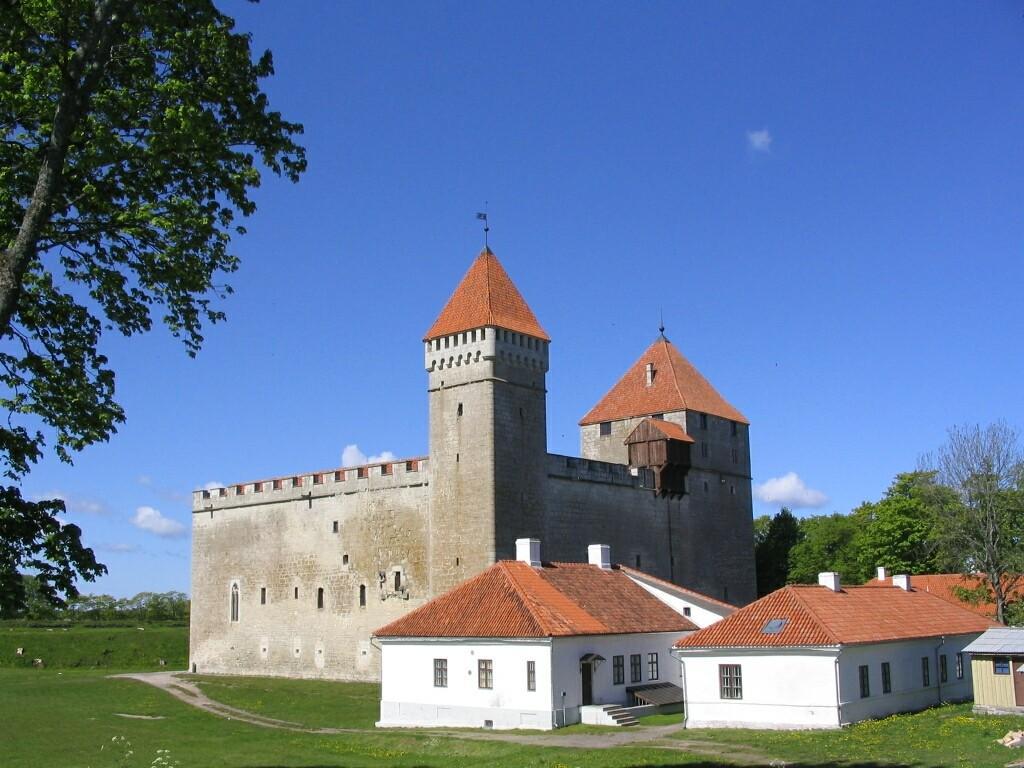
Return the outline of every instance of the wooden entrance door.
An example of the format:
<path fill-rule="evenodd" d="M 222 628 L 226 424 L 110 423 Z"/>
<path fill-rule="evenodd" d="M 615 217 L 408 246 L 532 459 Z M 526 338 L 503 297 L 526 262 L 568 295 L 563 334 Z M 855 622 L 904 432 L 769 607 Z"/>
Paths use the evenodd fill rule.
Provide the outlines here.
<path fill-rule="evenodd" d="M 589 661 L 580 664 L 581 671 L 582 689 L 582 705 L 590 705 L 593 703 L 592 690 L 592 665 Z"/>
<path fill-rule="evenodd" d="M 1020 657 L 1013 657 L 1011 660 L 1011 669 L 1013 680 L 1015 699 L 1016 706 L 1024 706 L 1024 658 Z"/>

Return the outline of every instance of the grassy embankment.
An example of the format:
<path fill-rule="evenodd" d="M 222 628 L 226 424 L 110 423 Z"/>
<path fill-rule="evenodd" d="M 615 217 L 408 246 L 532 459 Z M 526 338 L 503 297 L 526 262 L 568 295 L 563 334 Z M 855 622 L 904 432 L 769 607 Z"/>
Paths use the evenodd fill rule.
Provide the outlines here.
<path fill-rule="evenodd" d="M 1024 718 L 972 716 L 968 705 L 944 707 L 915 715 L 893 717 L 834 732 L 679 731 L 668 741 L 685 750 L 648 746 L 605 749 L 570 749 L 545 746 L 545 742 L 568 733 L 589 739 L 600 739 L 594 728 L 566 730 L 539 736 L 530 745 L 410 731 L 378 732 L 373 729 L 379 691 L 375 685 L 250 678 L 194 677 L 210 697 L 247 710 L 313 727 L 357 728 L 360 733 L 320 734 L 268 729 L 211 716 L 141 683 L 105 677 L 108 672 L 132 668 L 155 669 L 159 658 L 167 658 L 169 669 L 185 665 L 185 629 L 79 628 L 51 632 L 0 627 L 0 763 L 6 768 L 26 768 L 38 766 L 149 767 L 162 749 L 183 766 L 319 766 L 436 766 L 442 768 L 485 765 L 506 766 L 624 768 L 628 766 L 696 765 L 705 768 L 731 764 L 729 758 L 765 765 L 778 758 L 793 768 L 858 767 L 885 768 L 995 768 L 1023 755 L 993 743 L 1009 729 L 1024 728 Z M 48 659 L 47 669 L 18 668 L 27 656 Z M 16 646 L 26 647 L 26 657 L 13 657 Z M 662 718 L 647 724 L 665 724 Z"/>

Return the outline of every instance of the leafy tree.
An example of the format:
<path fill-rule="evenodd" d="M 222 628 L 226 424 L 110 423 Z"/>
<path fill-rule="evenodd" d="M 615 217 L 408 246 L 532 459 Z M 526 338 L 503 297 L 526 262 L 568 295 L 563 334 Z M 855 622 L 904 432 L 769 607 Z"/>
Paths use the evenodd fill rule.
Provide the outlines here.
<path fill-rule="evenodd" d="M 998 621 L 1006 623 L 1009 598 L 1020 583 L 1024 569 L 1024 459 L 1017 432 L 1004 422 L 997 422 L 984 427 L 978 425 L 954 427 L 949 430 L 947 443 L 937 454 L 937 468 L 941 482 L 953 491 L 953 496 L 940 509 L 940 530 L 944 549 L 950 556 L 958 557 L 963 573 L 980 572 L 988 578 Z"/>
<path fill-rule="evenodd" d="M 816 583 L 819 572 L 830 571 L 838 572 L 842 582 L 856 584 L 866 581 L 868 572 L 860 565 L 858 534 L 862 525 L 858 516 L 835 513 L 804 518 L 800 522 L 801 540 L 790 550 L 790 562 L 788 580 L 793 583 Z"/>
<path fill-rule="evenodd" d="M 255 212 L 250 192 L 261 180 L 260 166 L 295 181 L 305 167 L 304 150 L 292 140 L 302 129 L 271 110 L 258 82 L 274 72 L 269 51 L 253 61 L 249 37 L 233 31 L 233 20 L 219 12 L 210 0 L 0 0 L 0 401 L 9 413 L 0 430 L 0 468 L 8 484 L 0 490 L 0 614 L 6 615 L 26 599 L 19 567 L 36 571 L 41 592 L 55 604 L 76 593 L 74 576 L 90 581 L 106 570 L 82 544 L 78 527 L 59 523 L 60 501 L 32 502 L 22 498 L 19 484 L 50 442 L 61 461 L 94 442 L 107 440 L 126 417 L 114 398 L 114 373 L 97 347 L 103 329 L 129 336 L 152 329 L 154 310 L 191 356 L 201 347 L 203 325 L 225 317 L 212 303 L 232 291 L 222 278 L 236 269 L 238 260 L 228 249 L 231 234 L 244 232 L 235 219 Z"/>
<path fill-rule="evenodd" d="M 942 507 L 956 501 L 952 491 L 936 483 L 936 473 L 931 470 L 898 474 L 881 501 L 864 503 L 854 513 L 863 523 L 858 543 L 858 556 L 862 570 L 869 573 L 879 566 L 883 566 L 893 573 L 916 574 L 942 571 L 945 564 L 940 545 L 939 517 Z"/>
<path fill-rule="evenodd" d="M 763 527 L 763 535 L 755 543 L 755 558 L 758 595 L 763 596 L 780 588 L 786 584 L 790 566 L 790 552 L 800 540 L 801 536 L 800 524 L 788 508 L 783 508 Z"/>

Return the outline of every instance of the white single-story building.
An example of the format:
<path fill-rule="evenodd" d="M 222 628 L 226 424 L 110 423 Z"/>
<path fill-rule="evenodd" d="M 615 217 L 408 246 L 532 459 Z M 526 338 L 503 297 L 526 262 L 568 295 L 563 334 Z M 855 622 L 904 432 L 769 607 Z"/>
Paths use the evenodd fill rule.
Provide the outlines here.
<path fill-rule="evenodd" d="M 941 702 L 971 699 L 971 669 L 963 649 L 995 622 L 913 587 L 909 576 L 895 576 L 890 586 L 841 587 L 837 573 L 822 573 L 818 585 L 788 585 L 740 609 L 722 621 L 678 640 L 673 653 L 682 665 L 686 727 L 831 728 L 899 712 L 919 710 Z"/>
<path fill-rule="evenodd" d="M 607 545 L 589 546 L 590 563 L 541 563 L 539 540 L 519 539 L 516 561 L 499 561 L 481 573 L 374 633 L 382 653 L 381 727 L 430 727 L 445 726 L 549 729 L 582 721 L 614 724 L 631 718 L 620 707 L 635 705 L 681 705 L 679 666 L 669 657 L 673 642 L 682 634 L 697 631 L 698 625 L 683 615 L 681 595 L 656 595 L 657 587 L 637 582 L 646 575 L 611 564 Z M 704 609 L 710 599 L 691 592 L 690 612 Z"/>

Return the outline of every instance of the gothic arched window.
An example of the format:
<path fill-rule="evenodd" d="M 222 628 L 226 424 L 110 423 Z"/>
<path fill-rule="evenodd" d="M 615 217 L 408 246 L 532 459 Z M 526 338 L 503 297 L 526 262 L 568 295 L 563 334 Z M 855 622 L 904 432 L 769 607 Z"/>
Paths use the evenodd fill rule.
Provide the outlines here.
<path fill-rule="evenodd" d="M 230 601 L 230 619 L 233 623 L 239 621 L 239 588 L 237 583 L 233 583 L 231 586 Z"/>

